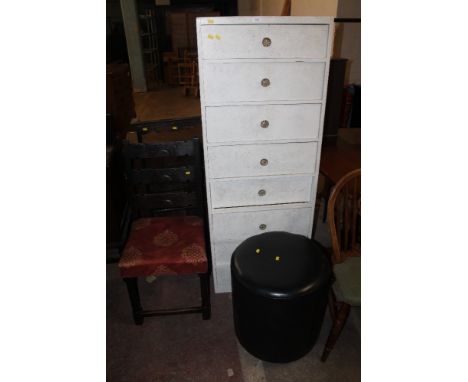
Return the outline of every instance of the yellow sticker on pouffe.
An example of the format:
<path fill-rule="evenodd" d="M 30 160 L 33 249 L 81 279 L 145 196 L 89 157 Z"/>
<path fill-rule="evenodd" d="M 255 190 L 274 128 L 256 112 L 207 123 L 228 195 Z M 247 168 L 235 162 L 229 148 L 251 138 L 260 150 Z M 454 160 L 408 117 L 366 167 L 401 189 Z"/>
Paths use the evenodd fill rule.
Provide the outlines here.
<path fill-rule="evenodd" d="M 190 171 L 186 171 L 185 174 L 185 175 L 189 175 L 192 173 Z"/>
<path fill-rule="evenodd" d="M 275 259 L 275 261 L 279 261 L 280 260 L 280 256 L 276 256 Z"/>
<path fill-rule="evenodd" d="M 262 251 L 258 248 L 256 250 L 257 255 L 258 254 Z"/>

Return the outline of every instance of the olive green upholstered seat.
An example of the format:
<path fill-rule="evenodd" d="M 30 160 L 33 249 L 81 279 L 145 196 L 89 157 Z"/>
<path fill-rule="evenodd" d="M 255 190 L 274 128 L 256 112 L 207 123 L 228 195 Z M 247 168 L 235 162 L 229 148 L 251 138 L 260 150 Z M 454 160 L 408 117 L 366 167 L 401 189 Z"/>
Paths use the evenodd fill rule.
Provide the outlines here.
<path fill-rule="evenodd" d="M 346 303 L 352 306 L 360 306 L 361 302 L 361 257 L 348 257 L 344 262 L 334 265 L 334 271 L 336 280 L 333 286 L 333 289 L 338 300 Z"/>

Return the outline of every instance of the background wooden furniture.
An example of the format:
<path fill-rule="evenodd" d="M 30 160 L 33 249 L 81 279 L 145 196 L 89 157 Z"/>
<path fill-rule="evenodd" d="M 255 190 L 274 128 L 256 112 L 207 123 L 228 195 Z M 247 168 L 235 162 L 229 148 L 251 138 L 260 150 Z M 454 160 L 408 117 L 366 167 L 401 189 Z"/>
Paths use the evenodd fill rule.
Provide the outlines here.
<path fill-rule="evenodd" d="M 338 130 L 338 138 L 336 142 L 328 144 L 323 144 L 321 153 L 320 170 L 320 174 L 323 175 L 325 181 L 321 188 L 316 189 L 318 193 L 317 198 L 320 203 L 316 203 L 316 208 L 313 216 L 317 217 L 321 201 L 324 201 L 323 221 L 326 222 L 328 200 L 332 186 L 336 184 L 339 180 L 349 172 L 361 167 L 360 129 L 352 129 L 346 128 Z"/>
<path fill-rule="evenodd" d="M 325 116 L 324 125 L 323 140 L 324 144 L 329 143 L 336 143 L 338 135 L 338 130 L 341 125 L 344 87 L 347 59 L 342 59 L 332 58 L 330 61 L 330 69 L 328 85 L 326 109 Z"/>
<path fill-rule="evenodd" d="M 336 184 L 341 178 L 351 171 L 360 168 L 361 164 L 361 149 L 360 145 L 352 145 L 344 141 L 340 141 L 335 145 L 323 145 L 321 154 L 320 171 L 332 184 Z M 347 130 L 355 130 L 353 129 L 344 129 Z"/>
<path fill-rule="evenodd" d="M 311 237 L 325 105 L 329 62 L 333 31 L 333 19 L 325 17 L 223 17 L 221 18 L 197 18 L 197 26 L 204 149 L 210 228 L 212 243 L 215 289 L 217 293 L 231 291 L 230 260 L 234 249 L 244 240 L 259 233 L 271 231 L 286 231 Z"/>
<path fill-rule="evenodd" d="M 129 68 L 127 64 L 110 64 L 106 65 L 106 114 L 108 114 L 112 120 L 112 125 L 113 131 L 117 138 L 124 139 L 130 122 L 135 116 L 135 110 L 133 98 L 133 92 Z"/>
<path fill-rule="evenodd" d="M 285 0 L 283 6 L 281 13 L 281 16 L 290 16 L 291 14 L 291 0 Z"/>
<path fill-rule="evenodd" d="M 178 85 L 178 70 L 177 66 L 180 60 L 177 52 L 172 51 L 170 52 L 163 52 L 163 58 L 164 78 L 164 82 L 168 85 Z"/>
<path fill-rule="evenodd" d="M 209 8 L 201 9 L 194 8 L 193 10 L 185 9 L 179 11 L 177 10 L 172 11 L 169 16 L 170 27 L 170 31 L 172 42 L 172 48 L 175 52 L 180 48 L 196 48 L 197 44 L 196 31 L 196 17 L 215 17 L 220 15 L 220 12 L 211 10 Z"/>
<path fill-rule="evenodd" d="M 124 151 L 131 209 L 127 221 L 133 223 L 125 225 L 129 227 L 125 246 L 119 264 L 120 272 L 127 285 L 135 323 L 142 324 L 144 317 L 173 314 L 202 313 L 203 319 L 208 319 L 211 313 L 210 300 L 210 285 L 209 276 L 210 272 L 209 237 L 205 222 L 206 214 L 205 196 L 203 190 L 203 173 L 200 141 L 196 138 L 191 140 L 159 143 L 132 143 L 124 142 Z M 166 275 L 181 275 L 198 273 L 200 280 L 202 305 L 188 308 L 157 310 L 142 310 L 138 288 L 138 277 Z"/>
<path fill-rule="evenodd" d="M 188 96 L 189 95 L 198 96 L 199 92 L 198 70 L 198 66 L 195 61 L 193 62 L 184 62 L 178 64 L 178 71 L 179 85 L 183 87 L 184 95 Z"/>
<path fill-rule="evenodd" d="M 360 306 L 360 284 L 361 264 L 360 257 L 361 249 L 360 226 L 361 194 L 361 170 L 357 169 L 345 175 L 335 186 L 328 201 L 329 221 L 329 227 L 331 235 L 335 282 L 330 293 L 329 303 L 330 313 L 333 321 L 333 325 L 321 358 L 324 362 L 333 348 L 347 320 L 351 306 Z"/>
<path fill-rule="evenodd" d="M 180 48 L 175 52 L 165 52 L 163 55 L 165 75 L 165 84 L 182 86 L 184 95 L 189 95 L 198 96 L 199 92 L 197 53 L 196 48 Z"/>

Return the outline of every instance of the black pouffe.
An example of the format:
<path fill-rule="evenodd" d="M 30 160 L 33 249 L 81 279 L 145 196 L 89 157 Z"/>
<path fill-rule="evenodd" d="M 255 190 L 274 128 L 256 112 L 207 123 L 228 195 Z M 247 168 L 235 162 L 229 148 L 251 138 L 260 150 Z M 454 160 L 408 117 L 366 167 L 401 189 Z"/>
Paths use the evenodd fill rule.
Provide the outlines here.
<path fill-rule="evenodd" d="M 240 244 L 234 252 L 231 261 L 232 297 L 235 329 L 238 340 L 247 351 L 259 359 L 271 362 L 289 362 L 300 358 L 309 352 L 318 338 L 327 304 L 327 298 L 331 277 L 331 265 L 321 246 L 317 243 L 305 237 L 285 232 L 270 232 L 251 237 Z"/>

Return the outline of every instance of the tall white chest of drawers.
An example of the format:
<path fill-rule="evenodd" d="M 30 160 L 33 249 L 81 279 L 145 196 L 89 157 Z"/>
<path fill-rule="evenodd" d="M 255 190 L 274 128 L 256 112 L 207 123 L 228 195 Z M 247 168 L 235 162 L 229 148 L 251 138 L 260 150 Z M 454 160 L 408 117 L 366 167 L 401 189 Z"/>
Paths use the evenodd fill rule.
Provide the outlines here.
<path fill-rule="evenodd" d="M 244 240 L 256 234 L 271 231 L 286 231 L 311 237 L 325 106 L 330 54 L 333 34 L 333 19 L 328 17 L 217 17 L 197 19 L 197 33 L 204 154 L 215 293 L 230 292 L 230 260 L 234 249 Z"/>

